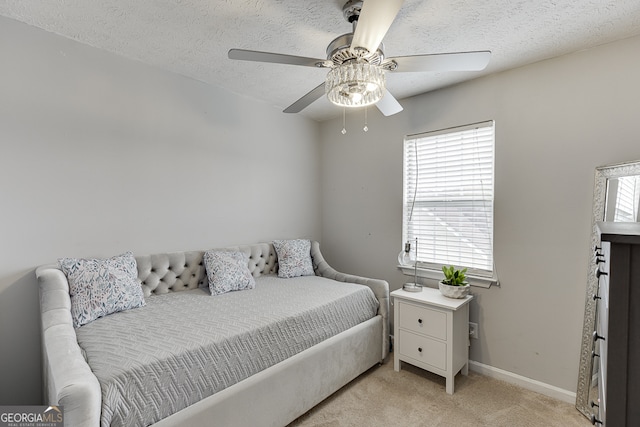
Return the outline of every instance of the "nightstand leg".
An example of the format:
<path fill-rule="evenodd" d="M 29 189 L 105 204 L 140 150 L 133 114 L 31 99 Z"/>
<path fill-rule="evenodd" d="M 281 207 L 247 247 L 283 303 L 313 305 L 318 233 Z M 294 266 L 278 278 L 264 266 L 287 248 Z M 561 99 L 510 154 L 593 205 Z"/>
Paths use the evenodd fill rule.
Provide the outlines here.
<path fill-rule="evenodd" d="M 400 371 L 400 361 L 398 356 L 396 355 L 394 355 L 394 371 Z"/>
<path fill-rule="evenodd" d="M 467 363 L 462 367 L 461 371 L 462 375 L 467 376 L 468 376 L 468 372 L 469 364 Z"/>
<path fill-rule="evenodd" d="M 447 376 L 446 379 L 446 393 L 449 394 L 453 394 L 454 392 L 454 378 L 452 377 Z"/>

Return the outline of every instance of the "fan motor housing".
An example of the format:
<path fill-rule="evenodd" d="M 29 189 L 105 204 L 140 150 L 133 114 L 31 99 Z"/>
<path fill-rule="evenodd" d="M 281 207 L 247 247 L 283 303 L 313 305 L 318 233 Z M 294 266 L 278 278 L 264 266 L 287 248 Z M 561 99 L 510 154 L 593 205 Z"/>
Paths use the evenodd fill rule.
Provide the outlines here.
<path fill-rule="evenodd" d="M 348 33 L 335 38 L 328 46 L 326 51 L 328 60 L 332 61 L 336 66 L 340 65 L 350 60 L 365 59 L 369 64 L 376 65 L 380 65 L 384 59 L 384 47 L 382 42 L 376 51 L 372 53 L 365 49 L 351 49 L 351 44 L 353 37 L 353 33 Z"/>

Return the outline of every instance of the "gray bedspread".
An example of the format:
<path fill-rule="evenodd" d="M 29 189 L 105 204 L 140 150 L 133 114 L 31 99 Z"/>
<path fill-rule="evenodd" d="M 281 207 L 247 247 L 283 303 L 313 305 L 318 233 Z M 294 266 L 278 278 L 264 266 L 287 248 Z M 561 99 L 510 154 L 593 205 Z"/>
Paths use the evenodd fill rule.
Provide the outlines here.
<path fill-rule="evenodd" d="M 206 288 L 148 297 L 146 306 L 104 317 L 77 329 L 78 341 L 92 370 L 100 382 L 102 395 L 101 426 L 144 426 L 149 425 L 343 331 L 375 316 L 378 308 L 378 301 L 367 286 L 342 283 L 316 276 L 282 279 L 272 276 L 257 277 L 255 289 L 234 292 L 212 297 Z"/>

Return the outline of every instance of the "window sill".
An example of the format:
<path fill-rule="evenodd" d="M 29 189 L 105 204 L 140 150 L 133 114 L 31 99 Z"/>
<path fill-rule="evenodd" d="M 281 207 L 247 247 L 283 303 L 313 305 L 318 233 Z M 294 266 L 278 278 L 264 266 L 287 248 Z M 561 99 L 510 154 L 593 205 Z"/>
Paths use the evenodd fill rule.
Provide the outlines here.
<path fill-rule="evenodd" d="M 467 275 L 469 285 L 484 288 L 489 288 L 493 285 L 499 286 L 498 278 L 493 278 L 474 276 Z M 435 280 L 439 282 L 443 277 L 442 272 L 418 267 L 417 272 L 417 277 Z M 397 267 L 407 276 L 415 276 L 415 271 L 413 266 L 406 266 L 398 265 Z"/>

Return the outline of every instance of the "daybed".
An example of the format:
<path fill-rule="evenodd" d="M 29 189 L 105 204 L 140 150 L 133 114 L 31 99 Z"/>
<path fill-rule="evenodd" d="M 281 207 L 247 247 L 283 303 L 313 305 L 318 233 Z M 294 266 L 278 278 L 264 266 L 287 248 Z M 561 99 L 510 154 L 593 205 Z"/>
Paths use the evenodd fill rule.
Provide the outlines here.
<path fill-rule="evenodd" d="M 72 320 L 68 278 L 58 266 L 42 266 L 35 271 L 39 281 L 42 331 L 43 373 L 46 405 L 63 405 L 65 426 L 133 425 L 178 426 L 285 426 L 360 374 L 386 359 L 389 349 L 389 291 L 387 282 L 339 273 L 325 263 L 317 242 L 311 242 L 310 251 L 314 276 L 281 279 L 277 276 L 279 265 L 273 242 L 223 249 L 242 252 L 248 256 L 248 268 L 255 280 L 255 288 L 211 297 L 203 259 L 205 251 L 180 252 L 136 257 L 137 278 L 144 293 L 145 306 L 108 315 L 76 328 Z M 323 302 L 325 289 L 334 289 L 348 301 L 355 292 L 373 294 L 374 314 L 341 332 L 334 327 L 344 308 L 333 307 L 331 300 Z M 234 351 L 230 346 L 211 352 L 199 342 L 220 334 L 225 344 L 231 338 L 218 328 L 220 320 L 197 314 L 200 305 L 207 305 L 212 300 L 218 315 L 232 318 L 225 328 L 242 336 Z M 299 308 L 309 300 L 320 301 L 315 311 Z M 272 319 L 293 322 L 281 329 L 269 323 Z M 115 372 L 116 379 L 110 384 L 104 379 L 105 371 Z M 230 359 L 240 360 L 240 371 L 229 369 Z M 260 328 L 269 330 L 268 336 L 254 334 L 256 322 Z M 293 339 L 293 348 L 286 350 L 280 340 Z M 305 322 L 310 324 L 311 331 L 296 335 Z M 110 399 L 116 407 L 106 410 L 102 404 Z M 168 359 L 169 367 L 158 364 L 156 359 Z M 142 421 L 151 415 L 153 422 Z"/>

